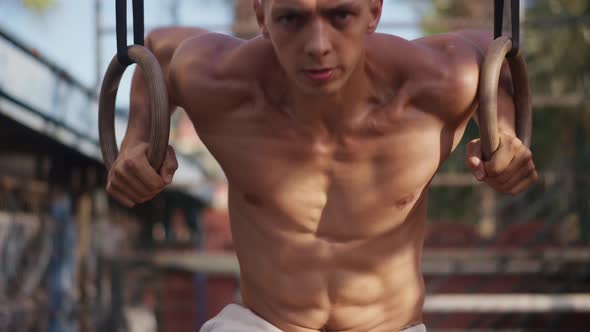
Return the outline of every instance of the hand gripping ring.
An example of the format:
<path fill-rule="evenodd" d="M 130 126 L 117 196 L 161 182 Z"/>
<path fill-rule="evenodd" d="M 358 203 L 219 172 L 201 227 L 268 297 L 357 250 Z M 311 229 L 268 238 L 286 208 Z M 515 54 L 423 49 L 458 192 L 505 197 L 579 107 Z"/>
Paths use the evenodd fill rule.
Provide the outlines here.
<path fill-rule="evenodd" d="M 143 46 L 135 45 L 128 48 L 128 55 L 143 71 L 147 82 L 150 100 L 151 121 L 148 154 L 149 163 L 155 170 L 159 170 L 163 163 L 168 145 L 170 126 L 168 96 L 165 82 L 161 68 L 155 56 Z M 102 154 L 106 168 L 110 169 L 117 157 L 118 151 L 116 141 L 114 124 L 115 114 L 115 102 L 119 84 L 126 67 L 120 64 L 116 56 L 114 56 L 106 72 L 101 88 L 99 102 L 99 136 Z"/>
<path fill-rule="evenodd" d="M 478 114 L 483 156 L 487 162 L 500 145 L 497 121 L 497 105 L 499 76 L 504 59 L 512 47 L 512 40 L 506 36 L 502 36 L 492 42 L 486 53 L 479 83 L 479 101 Z M 530 148 L 532 131 L 532 113 L 531 92 L 527 66 L 523 56 L 520 52 L 515 56 L 507 59 L 511 72 L 514 89 L 514 98 L 516 110 L 515 119 L 515 127 L 517 136 L 526 146 Z"/>

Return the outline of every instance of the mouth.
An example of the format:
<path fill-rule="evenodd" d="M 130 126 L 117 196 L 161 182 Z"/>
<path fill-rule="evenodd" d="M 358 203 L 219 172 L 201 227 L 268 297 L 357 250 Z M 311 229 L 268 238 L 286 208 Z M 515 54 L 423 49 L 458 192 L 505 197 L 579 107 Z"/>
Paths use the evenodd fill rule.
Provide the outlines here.
<path fill-rule="evenodd" d="M 307 69 L 303 71 L 308 78 L 313 81 L 318 82 L 324 82 L 329 80 L 333 77 L 335 70 L 335 68 L 315 68 L 313 69 Z"/>

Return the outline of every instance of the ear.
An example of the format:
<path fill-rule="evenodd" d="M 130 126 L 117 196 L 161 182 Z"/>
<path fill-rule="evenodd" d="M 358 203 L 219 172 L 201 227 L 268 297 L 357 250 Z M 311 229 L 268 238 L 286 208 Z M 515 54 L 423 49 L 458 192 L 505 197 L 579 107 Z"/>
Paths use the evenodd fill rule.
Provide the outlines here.
<path fill-rule="evenodd" d="M 370 11 L 371 19 L 368 26 L 368 33 L 372 33 L 376 31 L 378 25 L 381 17 L 382 12 L 383 0 L 370 0 Z"/>
<path fill-rule="evenodd" d="M 262 0 L 253 0 L 253 6 L 258 24 L 261 30 L 262 36 L 269 39 L 269 35 L 268 30 L 265 23 L 265 9 L 263 3 L 262 5 Z"/>

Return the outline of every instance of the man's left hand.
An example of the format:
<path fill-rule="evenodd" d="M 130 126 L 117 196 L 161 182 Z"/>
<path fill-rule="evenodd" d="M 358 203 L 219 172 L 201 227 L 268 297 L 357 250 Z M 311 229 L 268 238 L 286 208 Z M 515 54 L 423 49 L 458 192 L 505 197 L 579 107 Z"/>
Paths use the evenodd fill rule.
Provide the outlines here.
<path fill-rule="evenodd" d="M 538 174 L 534 163 L 532 159 L 532 154 L 529 148 L 522 143 L 518 138 L 511 134 L 500 133 L 500 146 L 493 155 L 491 160 L 486 162 L 482 161 L 482 154 L 481 141 L 477 139 L 467 143 L 466 163 L 478 180 L 485 182 L 497 191 L 515 196 L 525 191 L 538 180 Z"/>

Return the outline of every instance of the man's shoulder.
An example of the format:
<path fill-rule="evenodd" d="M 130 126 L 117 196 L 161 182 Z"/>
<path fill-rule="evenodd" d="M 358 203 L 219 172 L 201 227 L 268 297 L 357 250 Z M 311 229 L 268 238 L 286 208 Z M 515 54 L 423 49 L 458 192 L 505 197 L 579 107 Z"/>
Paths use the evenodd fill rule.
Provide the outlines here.
<path fill-rule="evenodd" d="M 217 69 L 222 66 L 213 66 L 226 57 L 231 52 L 241 46 L 244 41 L 233 37 L 217 33 L 206 33 L 185 40 L 179 45 L 175 52 L 172 60 L 174 65 L 173 69 L 179 69 L 183 71 L 188 67 L 199 66 L 198 70 L 208 70 Z"/>
<path fill-rule="evenodd" d="M 373 34 L 367 44 L 367 51 L 372 62 L 376 64 L 391 80 L 390 84 L 397 89 L 403 87 L 409 99 L 423 99 L 424 95 L 434 91 L 432 83 L 441 83 L 450 78 L 453 70 L 450 65 L 450 59 L 441 47 L 435 43 L 431 37 L 412 40 L 408 40 L 397 36 L 384 34 Z M 448 84 L 442 84 L 438 87 L 448 87 Z M 438 88 L 437 91 L 442 91 Z"/>
<path fill-rule="evenodd" d="M 255 76 L 260 63 L 267 56 L 269 49 L 268 45 L 259 38 L 255 38 L 251 40 L 244 40 L 218 33 L 207 33 L 186 40 L 179 46 L 174 55 L 172 60 L 171 67 L 172 74 L 194 76 L 198 74 L 200 78 L 240 80 L 247 80 L 251 79 Z"/>
<path fill-rule="evenodd" d="M 171 94 L 178 103 L 186 108 L 202 108 L 206 107 L 225 108 L 235 107 L 234 103 L 239 101 L 252 94 L 252 83 L 255 79 L 256 71 L 255 66 L 249 63 L 257 61 L 260 57 L 255 55 L 262 52 L 260 43 L 255 40 L 244 40 L 217 33 L 207 33 L 186 40 L 178 47 L 172 59 L 168 76 L 170 88 L 173 90 Z"/>
<path fill-rule="evenodd" d="M 483 58 L 487 46 L 491 40 L 491 35 L 488 31 L 482 30 L 464 30 L 459 31 L 432 35 L 416 39 L 411 42 L 423 46 L 442 61 L 446 61 L 448 65 L 463 67 L 466 63 L 472 64 L 474 62 L 479 63 Z"/>
<path fill-rule="evenodd" d="M 464 68 L 466 64 L 477 63 L 477 58 L 482 48 L 485 43 L 481 41 L 483 35 L 477 31 L 470 31 L 466 32 L 438 34 L 411 40 L 407 40 L 396 36 L 384 34 L 373 34 L 367 44 L 368 51 L 372 54 L 372 58 L 377 59 L 382 66 L 389 66 L 392 70 L 396 70 L 413 78 L 441 77 L 460 69 Z"/>
<path fill-rule="evenodd" d="M 419 58 L 423 57 L 423 53 L 419 46 L 411 41 L 393 35 L 378 33 L 373 33 L 367 40 L 365 47 L 370 59 L 387 72 L 393 74 L 394 72 L 401 73 L 412 70 L 410 67 L 417 66 L 422 62 Z"/>
<path fill-rule="evenodd" d="M 157 56 L 169 59 L 180 44 L 187 39 L 208 33 L 208 31 L 204 29 L 196 27 L 163 26 L 165 27 L 159 27 L 152 29 L 146 37 L 145 44 Z"/>
<path fill-rule="evenodd" d="M 413 40 L 413 44 L 422 49 L 423 56 L 418 58 L 426 64 L 419 71 L 422 75 L 417 75 L 415 81 L 417 101 L 422 109 L 431 109 L 449 121 L 462 120 L 473 110 L 478 87 L 480 66 L 486 46 L 485 33 L 480 31 L 462 31 L 449 33 L 433 35 Z"/>

